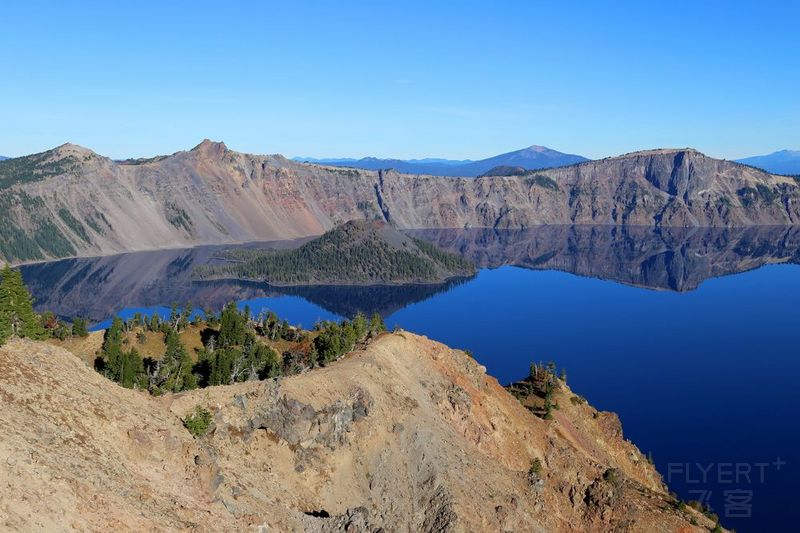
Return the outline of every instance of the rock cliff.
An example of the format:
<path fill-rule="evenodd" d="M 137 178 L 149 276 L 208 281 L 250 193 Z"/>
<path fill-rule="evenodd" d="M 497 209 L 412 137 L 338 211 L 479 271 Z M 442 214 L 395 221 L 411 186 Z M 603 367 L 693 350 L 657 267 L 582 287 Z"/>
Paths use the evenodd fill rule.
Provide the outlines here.
<path fill-rule="evenodd" d="M 0 530 L 183 530 L 223 531 L 255 529 L 274 531 L 704 531 L 713 524 L 691 509 L 679 509 L 652 466 L 634 446 L 623 439 L 618 418 L 575 401 L 565 385 L 553 397 L 560 407 L 549 422 L 536 417 L 464 353 L 406 332 L 385 335 L 328 367 L 289 378 L 218 387 L 156 398 L 120 387 L 97 374 L 68 352 L 43 343 L 15 340 L 0 349 L 0 391 L 3 438 L 0 442 Z M 214 414 L 210 433 L 194 440 L 180 422 L 200 404 Z"/>
<path fill-rule="evenodd" d="M 772 175 L 740 164 L 713 159 L 693 150 L 656 150 L 512 176 L 486 176 L 476 179 L 452 178 L 331 167 L 295 162 L 279 156 L 258 156 L 230 151 L 224 144 L 205 141 L 192 150 L 146 160 L 113 161 L 76 145 L 65 145 L 44 153 L 0 162 L 0 257 L 13 262 L 26 262 L 58 257 L 105 255 L 119 252 L 184 247 L 198 245 L 286 239 L 321 234 L 338 224 L 353 219 L 384 219 L 399 229 L 480 227 L 518 229 L 544 224 L 588 224 L 682 226 L 790 225 L 800 223 L 800 185 L 792 178 Z"/>

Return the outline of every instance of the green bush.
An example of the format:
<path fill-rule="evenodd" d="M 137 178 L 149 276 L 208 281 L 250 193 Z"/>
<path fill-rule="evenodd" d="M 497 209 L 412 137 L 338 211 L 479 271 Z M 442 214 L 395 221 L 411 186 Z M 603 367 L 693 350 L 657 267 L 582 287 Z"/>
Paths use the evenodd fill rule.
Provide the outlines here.
<path fill-rule="evenodd" d="M 525 180 L 529 187 L 534 185 L 551 190 L 555 191 L 559 191 L 560 189 L 557 183 L 551 178 L 547 176 L 540 174 L 536 174 L 525 179 Z"/>
<path fill-rule="evenodd" d="M 608 468 L 603 474 L 603 480 L 605 481 L 615 488 L 619 488 L 623 482 L 623 478 L 621 473 L 618 469 L 614 468 Z"/>
<path fill-rule="evenodd" d="M 192 414 L 186 417 L 183 424 L 194 437 L 201 437 L 207 433 L 210 427 L 213 418 L 211 412 L 201 406 L 197 406 Z"/>
<path fill-rule="evenodd" d="M 72 331 L 73 336 L 80 337 L 88 337 L 87 321 L 81 317 L 77 317 L 73 320 Z"/>
<path fill-rule="evenodd" d="M 531 463 L 528 473 L 530 477 L 531 476 L 541 477 L 542 472 L 543 470 L 543 466 L 541 461 L 539 458 L 535 458 Z"/>

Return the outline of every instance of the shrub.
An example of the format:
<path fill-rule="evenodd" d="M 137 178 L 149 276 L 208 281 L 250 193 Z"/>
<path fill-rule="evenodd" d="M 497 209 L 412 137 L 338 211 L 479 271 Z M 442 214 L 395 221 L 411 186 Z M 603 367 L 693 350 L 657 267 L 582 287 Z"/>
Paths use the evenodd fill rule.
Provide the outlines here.
<path fill-rule="evenodd" d="M 618 469 L 614 468 L 608 468 L 603 474 L 603 480 L 611 485 L 616 488 L 618 488 L 622 485 L 623 481 L 622 475 Z"/>
<path fill-rule="evenodd" d="M 76 317 L 73 322 L 72 331 L 73 336 L 82 337 L 88 337 L 87 321 L 80 317 Z"/>
<path fill-rule="evenodd" d="M 197 438 L 206 434 L 212 422 L 212 414 L 206 409 L 200 406 L 197 406 L 192 414 L 186 417 L 184 421 L 184 425 L 193 436 Z"/>
<path fill-rule="evenodd" d="M 559 191 L 560 189 L 556 181 L 549 177 L 541 174 L 536 174 L 531 177 L 526 178 L 525 180 L 528 186 L 532 186 L 534 185 L 551 190 L 555 191 Z"/>
<path fill-rule="evenodd" d="M 541 477 L 543 466 L 541 461 L 539 458 L 535 458 L 531 463 L 528 473 L 530 477 L 531 476 Z"/>

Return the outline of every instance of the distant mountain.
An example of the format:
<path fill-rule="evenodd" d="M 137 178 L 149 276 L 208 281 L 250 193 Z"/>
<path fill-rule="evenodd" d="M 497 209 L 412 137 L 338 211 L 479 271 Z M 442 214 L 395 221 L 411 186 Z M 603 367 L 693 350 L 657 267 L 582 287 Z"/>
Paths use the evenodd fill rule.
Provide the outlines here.
<path fill-rule="evenodd" d="M 800 182 L 737 163 L 713 159 L 691 149 L 658 149 L 544 170 L 526 170 L 521 175 L 460 178 L 425 176 L 298 163 L 281 157 L 236 153 L 221 143 L 205 141 L 193 149 L 166 156 L 119 162 L 69 143 L 49 151 L 0 162 L 0 259 L 16 263 L 56 258 L 114 254 L 119 252 L 286 239 L 318 235 L 345 221 L 354 219 L 383 220 L 400 229 L 481 227 L 518 230 L 544 224 L 594 224 L 664 226 L 800 225 Z"/>
<path fill-rule="evenodd" d="M 737 160 L 737 162 L 760 168 L 772 173 L 779 174 L 797 175 L 800 174 L 800 151 L 796 150 L 782 150 L 767 155 L 755 156 Z"/>
<path fill-rule="evenodd" d="M 8 157 L 4 156 L 0 156 L 0 161 L 4 160 L 9 159 Z"/>
<path fill-rule="evenodd" d="M 541 146 L 530 146 L 530 147 L 481 160 L 453 160 L 432 158 L 404 160 L 396 159 L 384 159 L 369 157 L 358 159 L 350 159 L 346 158 L 336 159 L 293 158 L 296 160 L 334 166 L 349 167 L 371 170 L 393 169 L 402 173 L 447 176 L 477 177 L 491 169 L 501 166 L 518 167 L 528 170 L 535 170 L 554 167 L 566 166 L 589 160 L 579 155 L 567 154 Z"/>

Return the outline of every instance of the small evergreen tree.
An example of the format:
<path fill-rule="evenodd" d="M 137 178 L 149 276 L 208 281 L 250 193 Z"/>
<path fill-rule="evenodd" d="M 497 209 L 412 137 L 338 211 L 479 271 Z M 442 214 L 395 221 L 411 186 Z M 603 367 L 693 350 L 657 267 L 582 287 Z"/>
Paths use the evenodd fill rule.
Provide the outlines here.
<path fill-rule="evenodd" d="M 105 376 L 120 383 L 124 364 L 123 357 L 122 343 L 123 337 L 123 321 L 116 315 L 112 320 L 112 324 L 105 332 L 104 342 L 102 348 L 102 369 Z"/>
<path fill-rule="evenodd" d="M 150 331 L 153 332 L 158 332 L 160 329 L 160 318 L 157 312 L 153 312 L 151 316 L 150 323 L 149 322 Z"/>
<path fill-rule="evenodd" d="M 246 325 L 244 316 L 239 313 L 235 303 L 230 303 L 223 308 L 220 319 L 220 330 L 218 340 L 218 346 L 223 347 L 242 345 L 245 339 Z"/>
<path fill-rule="evenodd" d="M 12 269 L 7 264 L 2 271 L 0 285 L 0 326 L 5 330 L 0 333 L 0 339 L 6 339 L 11 336 L 16 336 L 34 339 L 42 339 L 47 337 L 47 331 L 41 326 L 40 317 L 33 311 L 33 299 L 24 283 L 21 273 Z"/>
<path fill-rule="evenodd" d="M 0 281 L 0 347 L 12 336 L 12 315 L 11 296 L 4 277 Z M 7 271 L 4 269 L 3 274 Z"/>
<path fill-rule="evenodd" d="M 374 313 L 370 321 L 369 330 L 370 334 L 373 336 L 386 331 L 386 326 L 382 318 L 379 313 Z"/>
<path fill-rule="evenodd" d="M 143 361 L 136 349 L 131 349 L 130 351 L 122 354 L 120 363 L 119 382 L 123 387 L 130 388 L 144 388 L 146 380 L 146 375 Z"/>
<path fill-rule="evenodd" d="M 73 322 L 72 331 L 73 336 L 82 337 L 87 337 L 88 335 L 87 321 L 80 317 L 76 317 Z"/>
<path fill-rule="evenodd" d="M 357 339 L 362 340 L 366 335 L 369 327 L 366 318 L 363 313 L 358 312 L 355 316 L 352 321 L 352 325 Z"/>
<path fill-rule="evenodd" d="M 165 341 L 166 343 L 166 353 L 158 366 L 157 373 L 158 381 L 157 386 L 158 390 L 156 392 L 166 391 L 177 392 L 196 388 L 197 382 L 195 377 L 192 372 L 192 363 L 178 334 L 173 330 L 168 330 Z"/>

